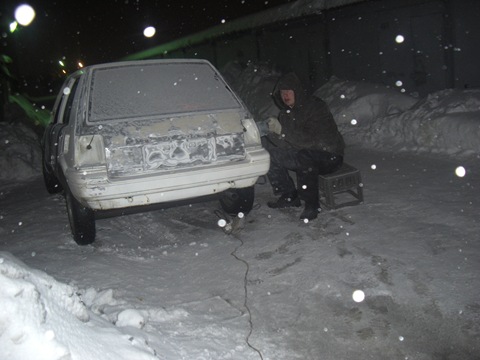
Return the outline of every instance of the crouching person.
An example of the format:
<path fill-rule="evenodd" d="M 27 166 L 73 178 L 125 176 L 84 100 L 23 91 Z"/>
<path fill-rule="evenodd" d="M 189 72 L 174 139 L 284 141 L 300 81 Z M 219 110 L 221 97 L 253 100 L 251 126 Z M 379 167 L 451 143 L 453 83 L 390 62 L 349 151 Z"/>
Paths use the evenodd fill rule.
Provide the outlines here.
<path fill-rule="evenodd" d="M 281 109 L 278 118 L 270 118 L 267 122 L 269 132 L 263 139 L 265 148 L 269 151 L 271 160 L 270 169 L 267 175 L 273 189 L 274 194 L 281 196 L 275 201 L 267 202 L 270 208 L 300 207 L 302 199 L 305 207 L 299 219 L 310 220 L 316 219 L 320 209 L 319 199 L 318 178 L 319 174 L 327 174 L 335 171 L 342 166 L 345 144 L 328 107 L 324 101 L 316 97 L 307 97 L 297 76 L 293 72 L 281 77 L 274 90 L 273 97 Z M 296 172 L 297 186 L 290 176 L 289 171 Z"/>

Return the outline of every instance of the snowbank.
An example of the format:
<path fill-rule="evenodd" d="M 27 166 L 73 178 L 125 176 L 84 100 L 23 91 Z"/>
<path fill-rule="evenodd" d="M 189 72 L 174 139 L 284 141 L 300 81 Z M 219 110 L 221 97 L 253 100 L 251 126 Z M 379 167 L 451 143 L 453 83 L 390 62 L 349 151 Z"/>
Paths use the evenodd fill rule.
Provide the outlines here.
<path fill-rule="evenodd" d="M 257 64 L 249 63 L 246 67 L 242 67 L 238 62 L 231 62 L 224 67 L 221 72 L 225 79 L 234 89 L 253 115 L 257 121 L 264 120 L 269 117 L 278 115 L 279 109 L 272 100 L 272 92 L 281 74 L 273 69 L 267 64 Z"/>
<path fill-rule="evenodd" d="M 458 156 L 465 155 L 480 154 L 480 90 L 456 90 L 450 89 L 433 93 L 420 100 L 400 93 L 396 90 L 380 85 L 350 81 L 342 81 L 334 77 L 314 93 L 327 102 L 347 143 L 388 150 L 396 150 Z"/>
<path fill-rule="evenodd" d="M 341 80 L 333 76 L 327 83 L 315 91 L 314 95 L 323 99 L 329 106 L 339 126 L 350 125 L 352 119 L 361 120 L 366 123 L 404 112 L 413 106 L 419 100 L 410 96 L 401 93 L 384 85 L 362 82 Z"/>
<path fill-rule="evenodd" d="M 41 151 L 39 139 L 35 132 L 20 121 L 17 121 L 12 123 L 0 122 L 0 169 L 3 169 L 0 173 L 0 180 L 7 181 L 20 180 L 24 180 L 34 176 L 38 176 L 41 170 Z"/>
<path fill-rule="evenodd" d="M 380 84 L 341 80 L 333 76 L 328 82 L 313 93 L 327 102 L 347 144 L 393 151 L 407 151 L 456 156 L 480 155 L 480 90 L 444 90 L 431 94 L 421 100 Z M 276 115 L 279 111 L 271 97 L 272 90 L 280 74 L 265 64 L 249 64 L 243 68 L 238 64 L 230 63 L 222 71 L 226 79 L 238 93 L 252 113 L 257 121 Z"/>
<path fill-rule="evenodd" d="M 30 268 L 9 253 L 0 252 L 0 304 L 2 304 L 0 312 L 0 358 L 12 360 L 35 359 L 39 360 L 72 359 L 158 359 L 143 339 L 137 339 L 133 336 L 123 334 L 109 322 L 89 311 L 74 287 L 58 282 L 44 272 Z M 109 291 L 100 295 L 91 289 L 84 294 L 88 304 L 94 308 L 112 301 Z M 138 321 L 138 314 L 133 311 L 123 312 L 118 320 L 122 326 L 130 325 Z"/>

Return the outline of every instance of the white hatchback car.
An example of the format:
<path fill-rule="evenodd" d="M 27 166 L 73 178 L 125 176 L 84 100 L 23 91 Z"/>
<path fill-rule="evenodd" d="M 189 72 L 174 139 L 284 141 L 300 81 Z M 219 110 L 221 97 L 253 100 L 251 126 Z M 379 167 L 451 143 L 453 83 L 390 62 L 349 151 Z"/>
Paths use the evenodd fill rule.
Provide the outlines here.
<path fill-rule="evenodd" d="M 49 193 L 64 191 L 72 233 L 76 242 L 81 245 L 93 243 L 95 236 L 95 217 L 104 210 L 121 209 L 170 202 L 220 194 L 220 203 L 224 211 L 230 214 L 248 213 L 253 206 L 254 186 L 259 176 L 266 174 L 269 168 L 269 153 L 261 146 L 260 135 L 254 120 L 242 102 L 214 67 L 206 60 L 177 59 L 173 60 L 151 60 L 111 63 L 89 66 L 69 76 L 62 86 L 54 106 L 52 123 L 47 127 L 43 139 L 43 175 Z"/>

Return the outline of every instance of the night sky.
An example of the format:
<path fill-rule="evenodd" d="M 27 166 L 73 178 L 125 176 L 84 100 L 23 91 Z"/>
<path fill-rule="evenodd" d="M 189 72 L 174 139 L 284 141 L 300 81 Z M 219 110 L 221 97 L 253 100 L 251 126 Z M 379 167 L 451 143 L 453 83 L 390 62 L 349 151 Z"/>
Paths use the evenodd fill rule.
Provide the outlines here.
<path fill-rule="evenodd" d="M 11 56 L 15 63 L 14 68 L 23 72 L 22 76 L 31 77 L 31 73 L 50 75 L 58 69 L 58 60 L 62 59 L 68 67 L 73 68 L 80 60 L 85 65 L 118 60 L 126 55 L 152 47 L 214 26 L 221 25 L 223 20 L 228 21 L 290 2 L 295 0 L 184 0 L 69 0 L 40 0 L 22 1 L 2 0 L 0 6 L 0 14 L 2 38 L 0 52 Z M 20 29 L 12 34 L 8 34 L 8 24 L 12 21 L 15 7 L 22 3 L 28 3 L 36 10 L 36 17 L 32 25 Z M 146 26 L 154 26 L 157 34 L 152 38 L 144 38 L 143 31 Z"/>

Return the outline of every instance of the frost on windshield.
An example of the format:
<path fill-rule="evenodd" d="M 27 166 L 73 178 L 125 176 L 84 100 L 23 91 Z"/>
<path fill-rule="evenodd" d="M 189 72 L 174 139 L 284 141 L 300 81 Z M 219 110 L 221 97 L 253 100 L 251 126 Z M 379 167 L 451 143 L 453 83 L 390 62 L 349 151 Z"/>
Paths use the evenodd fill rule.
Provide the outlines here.
<path fill-rule="evenodd" d="M 130 65 L 96 69 L 92 74 L 91 96 L 89 112 L 89 121 L 119 120 L 129 118 L 147 117 L 196 112 L 205 112 L 240 108 L 238 101 L 212 67 L 206 63 L 190 63 L 174 62 L 161 64 L 157 63 L 138 65 Z"/>

